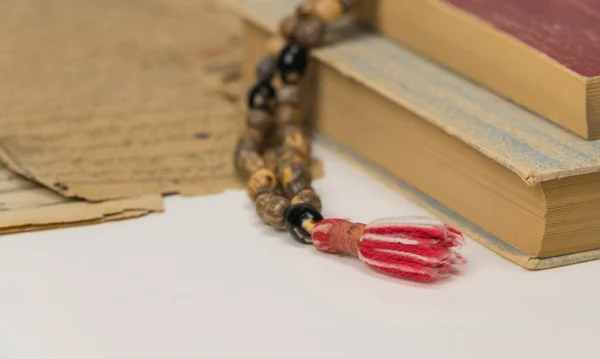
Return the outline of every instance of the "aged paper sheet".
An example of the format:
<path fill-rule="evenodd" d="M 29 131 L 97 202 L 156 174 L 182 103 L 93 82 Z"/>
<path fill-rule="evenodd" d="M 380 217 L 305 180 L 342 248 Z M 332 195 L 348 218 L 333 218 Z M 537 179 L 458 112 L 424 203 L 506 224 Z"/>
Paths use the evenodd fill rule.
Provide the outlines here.
<path fill-rule="evenodd" d="M 208 102 L 213 98 L 205 94 L 205 88 L 214 92 L 237 81 L 237 59 L 234 49 L 239 49 L 238 25 L 230 10 L 220 0 L 112 1 L 81 2 L 60 0 L 46 3 L 30 0 L 7 0 L 0 3 L 0 39 L 3 43 L 0 58 L 0 139 L 9 139 L 23 134 L 37 141 L 39 135 L 52 137 L 62 133 L 89 128 L 91 137 L 115 135 L 114 131 L 95 132 L 104 117 L 119 116 L 123 119 L 136 114 L 135 109 L 151 102 L 156 105 L 144 108 L 146 114 L 157 108 L 168 114 L 170 97 L 177 97 L 176 91 L 162 93 L 163 97 L 144 91 L 153 78 L 152 71 L 158 67 L 185 63 L 182 56 L 171 50 L 177 45 L 188 56 L 198 59 L 197 66 L 189 66 L 189 76 L 198 81 L 198 97 Z M 137 196 L 127 192 L 127 198 L 98 202 L 89 202 L 60 195 L 55 191 L 15 174 L 0 163 L 0 234 L 94 223 L 136 217 L 163 210 L 162 198 L 159 193 Z M 176 38 L 191 41 L 185 34 L 200 38 L 198 42 L 186 47 L 173 43 Z M 137 76 L 126 81 L 131 66 L 141 68 L 148 76 Z M 218 115 L 222 99 L 215 99 L 216 109 L 209 105 L 209 113 Z M 18 160 L 11 163 L 15 169 L 34 178 L 29 171 L 17 165 Z M 199 24 L 195 31 L 182 31 L 196 20 Z M 202 126 L 202 132 L 194 134 L 195 138 L 206 140 L 207 134 Z M 131 125 L 131 131 L 139 130 L 140 122 Z M 155 91 L 161 85 L 159 77 L 155 77 Z M 206 31 L 218 22 L 217 32 Z M 178 37 L 171 36 L 178 31 L 183 33 Z M 184 106 L 180 112 L 192 111 Z M 178 25 L 178 19 L 188 19 Z M 201 191 L 211 186 L 207 182 Z M 166 27 L 173 30 L 163 32 Z M 178 83 L 180 77 L 172 79 Z M 175 100 L 173 108 L 179 105 Z"/>
<path fill-rule="evenodd" d="M 162 196 L 158 195 L 149 195 L 141 197 L 95 203 L 88 202 L 81 200 L 67 198 L 13 173 L 0 164 L 0 234 L 37 230 L 84 224 L 99 223 L 114 220 L 137 217 L 153 212 L 159 212 L 163 210 Z"/>
<path fill-rule="evenodd" d="M 5 0 L 0 5 L 0 40 L 4 49 L 0 56 L 0 156 L 11 169 L 63 195 L 97 201 L 157 193 L 203 194 L 240 186 L 232 165 L 233 148 L 243 120 L 236 106 L 211 90 L 209 81 L 215 73 L 229 73 L 233 56 L 229 52 L 240 47 L 235 23 L 223 21 L 221 8 L 210 1 L 165 0 L 135 1 L 102 0 L 87 2 L 68 0 L 42 2 L 31 0 Z"/>
<path fill-rule="evenodd" d="M 232 151 L 237 135 L 237 116 L 229 109 L 214 109 L 209 102 L 220 98 L 205 97 L 189 108 L 183 106 L 176 110 L 166 110 L 156 106 L 148 106 L 133 113 L 96 113 L 92 115 L 80 114 L 73 117 L 61 126 L 61 120 L 38 123 L 36 134 L 23 134 L 4 138 L 0 143 L 3 160 L 14 170 L 66 196 L 97 200 L 137 196 L 153 193 L 166 193 L 201 194 L 239 186 L 232 164 Z M 201 106 L 204 100 L 207 110 L 196 109 L 195 106 Z M 83 126 L 75 123 L 82 120 L 86 122 Z"/>

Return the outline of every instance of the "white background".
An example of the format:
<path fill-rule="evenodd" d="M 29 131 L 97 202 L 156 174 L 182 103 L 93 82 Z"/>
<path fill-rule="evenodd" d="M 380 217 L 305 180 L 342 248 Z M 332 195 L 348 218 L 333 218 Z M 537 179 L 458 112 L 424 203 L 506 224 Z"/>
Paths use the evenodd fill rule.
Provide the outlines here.
<path fill-rule="evenodd" d="M 600 261 L 537 272 L 525 271 L 470 240 L 464 252 L 470 263 L 462 269 L 461 275 L 434 285 L 417 284 L 377 274 L 356 259 L 318 253 L 313 247 L 297 245 L 284 233 L 274 232 L 259 223 L 244 191 L 229 191 L 218 195 L 195 198 L 169 197 L 166 201 L 166 212 L 138 219 L 93 226 L 5 236 L 0 239 L 0 359 L 64 359 L 241 358 L 245 359 L 372 358 L 556 358 L 597 357 L 600 334 Z M 381 216 L 421 214 L 425 212 L 329 152 L 318 147 L 317 155 L 325 161 L 326 177 L 314 183 L 324 202 L 326 215 L 348 217 L 364 223 Z"/>

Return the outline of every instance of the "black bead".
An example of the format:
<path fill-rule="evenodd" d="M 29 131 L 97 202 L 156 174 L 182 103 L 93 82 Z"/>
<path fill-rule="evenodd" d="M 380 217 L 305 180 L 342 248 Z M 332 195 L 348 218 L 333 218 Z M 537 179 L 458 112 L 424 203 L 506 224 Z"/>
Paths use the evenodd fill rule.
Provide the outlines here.
<path fill-rule="evenodd" d="M 293 42 L 289 42 L 281 51 L 278 61 L 278 69 L 283 83 L 288 84 L 298 84 L 305 73 L 308 66 L 308 51 L 297 43 Z"/>
<path fill-rule="evenodd" d="M 297 241 L 304 244 L 312 244 L 311 234 L 312 226 L 323 219 L 322 215 L 317 210 L 310 206 L 305 204 L 294 204 L 288 208 L 285 214 L 285 226 L 287 230 L 293 237 Z"/>
<path fill-rule="evenodd" d="M 276 92 L 269 82 L 265 81 L 261 81 L 251 88 L 248 94 L 248 107 L 251 109 L 261 109 L 272 113 L 276 105 Z"/>

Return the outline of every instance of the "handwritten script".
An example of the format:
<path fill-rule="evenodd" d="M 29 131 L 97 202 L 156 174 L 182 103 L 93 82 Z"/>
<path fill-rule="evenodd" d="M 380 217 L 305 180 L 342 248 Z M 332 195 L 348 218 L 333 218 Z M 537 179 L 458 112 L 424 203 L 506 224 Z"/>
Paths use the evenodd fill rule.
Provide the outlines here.
<path fill-rule="evenodd" d="M 155 193 L 203 194 L 241 186 L 234 172 L 232 157 L 236 139 L 243 122 L 236 105 L 212 90 L 215 75 L 222 81 L 234 72 L 241 43 L 237 26 L 229 14 L 226 22 L 218 1 L 201 0 L 99 1 L 58 0 L 41 7 L 38 0 L 5 0 L 0 6 L 0 43 L 4 44 L 0 56 L 0 157 L 10 169 L 64 196 L 95 201 L 140 196 Z"/>

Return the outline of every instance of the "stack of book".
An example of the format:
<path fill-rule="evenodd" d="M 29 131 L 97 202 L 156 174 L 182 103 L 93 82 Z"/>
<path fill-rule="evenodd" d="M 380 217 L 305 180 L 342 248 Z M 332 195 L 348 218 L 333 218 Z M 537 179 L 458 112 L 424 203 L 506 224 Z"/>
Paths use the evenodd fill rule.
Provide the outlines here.
<path fill-rule="evenodd" d="M 399 188 L 429 210 L 460 228 L 469 236 L 508 259 L 528 269 L 544 269 L 600 258 L 600 154 L 599 97 L 596 83 L 600 74 L 600 21 L 595 21 L 594 12 L 600 13 L 600 5 L 572 1 L 466 0 L 366 0 L 365 7 L 349 21 L 332 30 L 325 46 L 312 51 L 310 69 L 303 93 L 306 114 L 326 143 L 332 143 L 387 179 L 393 178 Z M 265 52 L 265 43 L 277 30 L 280 19 L 295 9 L 299 0 L 244 0 L 242 6 L 245 40 L 243 82 L 248 86 L 255 81 L 254 64 Z"/>

